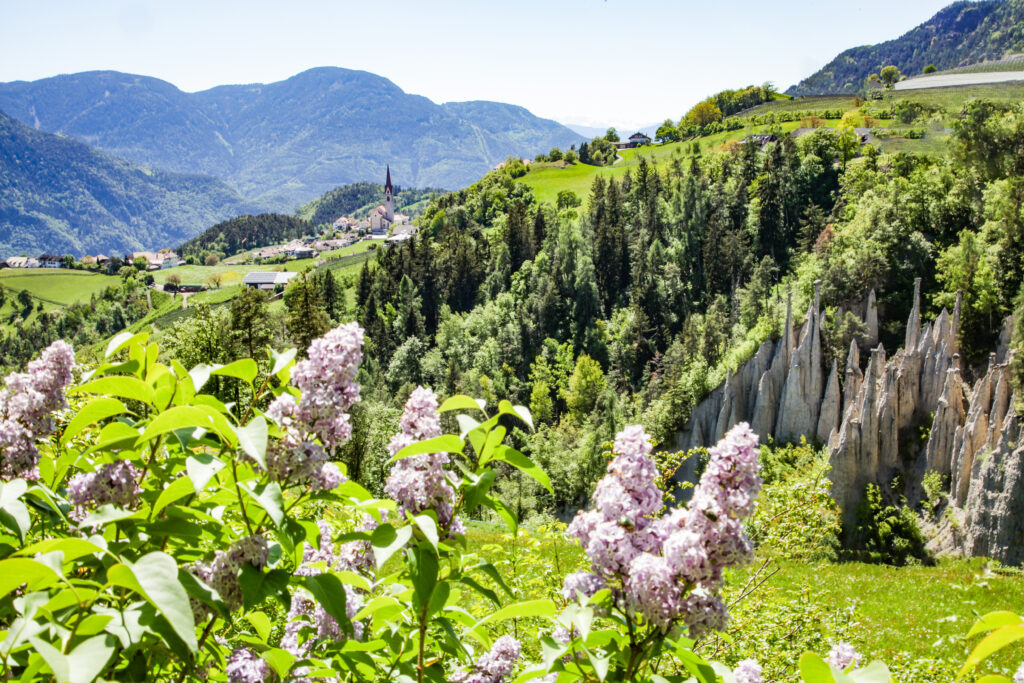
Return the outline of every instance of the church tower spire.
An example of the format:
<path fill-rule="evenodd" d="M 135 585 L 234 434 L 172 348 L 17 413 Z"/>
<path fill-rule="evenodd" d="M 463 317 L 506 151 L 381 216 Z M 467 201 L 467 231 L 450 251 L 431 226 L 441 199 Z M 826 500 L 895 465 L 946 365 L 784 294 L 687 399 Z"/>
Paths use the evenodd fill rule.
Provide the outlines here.
<path fill-rule="evenodd" d="M 384 190 L 385 197 L 384 204 L 386 217 L 389 222 L 394 222 L 394 215 L 395 211 L 394 200 L 394 192 L 390 174 L 390 168 L 388 164 L 387 168 L 386 179 Z"/>

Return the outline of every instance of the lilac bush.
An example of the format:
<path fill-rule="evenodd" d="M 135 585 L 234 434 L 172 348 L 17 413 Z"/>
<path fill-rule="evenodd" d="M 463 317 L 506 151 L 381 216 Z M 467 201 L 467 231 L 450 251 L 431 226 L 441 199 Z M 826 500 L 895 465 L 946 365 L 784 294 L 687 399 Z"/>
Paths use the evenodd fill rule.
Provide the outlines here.
<path fill-rule="evenodd" d="M 49 435 L 54 429 L 53 413 L 67 406 L 65 391 L 70 384 L 75 363 L 72 346 L 59 339 L 45 349 L 38 360 L 30 362 L 26 373 L 10 373 L 5 380 L 5 387 L 0 390 L 0 480 L 20 477 L 30 480 L 38 479 L 37 463 L 40 455 L 35 442 Z"/>
<path fill-rule="evenodd" d="M 710 460 L 689 505 L 662 516 L 662 492 L 656 484 L 657 469 L 651 457 L 650 439 L 639 425 L 625 428 L 616 438 L 613 458 L 595 492 L 593 509 L 579 512 L 568 532 L 579 540 L 591 561 L 595 578 L 609 582 L 616 607 L 666 633 L 677 621 L 685 624 L 694 639 L 709 631 L 723 629 L 727 618 L 724 604 L 718 596 L 724 568 L 741 563 L 751 557 L 752 549 L 743 532 L 742 521 L 751 513 L 760 485 L 757 437 L 745 423 L 734 427 L 717 446 L 709 450 Z M 573 594 L 582 580 L 574 578 L 572 586 L 567 583 L 566 593 Z M 586 597 L 595 583 L 593 578 L 580 593 Z"/>
<path fill-rule="evenodd" d="M 490 650 L 479 658 L 472 667 L 455 673 L 450 679 L 451 683 L 501 683 L 511 674 L 521 653 L 521 646 L 518 640 L 510 636 L 502 636 L 496 640 Z"/>
<path fill-rule="evenodd" d="M 453 518 L 455 499 L 455 491 L 450 473 L 445 469 L 451 460 L 447 453 L 427 453 L 402 458 L 395 463 L 385 485 L 385 493 L 398 503 L 400 516 L 406 513 L 415 515 L 427 510 L 434 510 L 440 525 L 454 533 L 461 533 L 461 524 Z M 393 457 L 406 446 L 441 435 L 441 429 L 437 396 L 430 389 L 420 386 L 412 392 L 406 403 L 400 423 L 401 431 L 392 438 L 389 447 L 389 452 Z"/>

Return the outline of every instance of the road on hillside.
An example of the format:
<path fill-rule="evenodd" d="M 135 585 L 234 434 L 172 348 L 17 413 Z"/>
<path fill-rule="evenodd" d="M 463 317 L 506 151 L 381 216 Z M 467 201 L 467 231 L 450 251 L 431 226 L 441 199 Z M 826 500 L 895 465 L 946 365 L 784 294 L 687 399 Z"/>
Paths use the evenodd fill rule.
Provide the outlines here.
<path fill-rule="evenodd" d="M 1006 72 L 993 72 L 963 73 L 916 77 L 895 83 L 895 90 L 905 90 L 981 84 L 986 84 L 1024 80 L 1024 71 L 1010 71 Z"/>

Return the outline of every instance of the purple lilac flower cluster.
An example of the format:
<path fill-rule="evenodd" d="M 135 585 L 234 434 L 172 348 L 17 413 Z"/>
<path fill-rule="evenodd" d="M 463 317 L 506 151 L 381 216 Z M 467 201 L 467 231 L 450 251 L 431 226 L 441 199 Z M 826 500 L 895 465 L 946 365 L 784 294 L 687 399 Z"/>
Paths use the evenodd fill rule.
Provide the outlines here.
<path fill-rule="evenodd" d="M 290 394 L 282 394 L 267 408 L 266 415 L 281 427 L 282 438 L 271 445 L 266 455 L 266 467 L 271 480 L 290 486 L 307 486 L 316 490 L 331 490 L 346 480 L 335 464 L 329 462 L 329 450 L 346 442 L 352 436 L 348 410 L 359 398 L 360 389 L 355 378 L 362 355 L 363 331 L 355 322 L 341 325 L 310 344 L 307 359 L 297 363 L 292 371 L 292 384 L 302 392 L 301 400 Z"/>
<path fill-rule="evenodd" d="M 519 641 L 510 636 L 502 636 L 495 641 L 491 649 L 477 660 L 471 668 L 454 673 L 449 680 L 453 683 L 500 683 L 511 674 L 520 655 L 521 647 Z"/>
<path fill-rule="evenodd" d="M 574 600 L 577 593 L 587 596 L 606 583 L 621 585 L 621 589 L 612 589 L 618 604 L 664 630 L 679 619 L 688 626 L 690 636 L 696 638 L 711 630 L 723 629 L 728 615 L 719 595 L 723 568 L 747 560 L 753 551 L 743 532 L 742 520 L 751 513 L 760 485 L 757 437 L 745 423 L 735 426 L 710 452 L 710 460 L 688 507 L 657 518 L 663 494 L 656 484 L 657 468 L 650 457 L 651 441 L 640 426 L 627 427 L 615 440 L 614 457 L 594 494 L 594 509 L 579 513 L 569 528 L 569 533 L 579 539 L 591 561 L 594 574 L 567 576 L 563 596 Z"/>
<path fill-rule="evenodd" d="M 227 663 L 226 672 L 229 683 L 262 683 L 273 680 L 276 678 L 266 661 L 259 657 L 247 648 L 240 648 L 233 651 Z"/>
<path fill-rule="evenodd" d="M 737 683 L 762 683 L 762 668 L 755 659 L 746 659 L 739 662 L 733 673 Z"/>
<path fill-rule="evenodd" d="M 38 360 L 29 362 L 26 373 L 12 373 L 5 379 L 6 387 L 0 390 L 0 479 L 5 480 L 18 477 L 34 480 L 39 478 L 37 466 L 39 453 L 34 442 L 54 431 L 52 413 L 67 406 L 64 393 L 71 381 L 74 367 L 74 351 L 66 341 L 58 340 L 45 349 Z"/>
<path fill-rule="evenodd" d="M 107 464 L 94 472 L 75 474 L 69 482 L 67 489 L 67 498 L 75 507 L 72 516 L 78 519 L 84 518 L 86 509 L 99 507 L 108 504 L 124 507 L 130 507 L 136 499 L 141 490 L 137 483 L 142 472 L 127 461 L 122 460 Z"/>
<path fill-rule="evenodd" d="M 307 359 L 296 363 L 291 374 L 291 381 L 302 393 L 300 417 L 321 440 L 324 445 L 332 448 L 346 442 L 351 436 L 351 427 L 347 411 L 360 397 L 360 388 L 355 379 L 362 357 L 363 331 L 357 323 L 343 324 L 312 342 L 308 350 Z"/>
<path fill-rule="evenodd" d="M 395 463 L 385 485 L 385 493 L 399 503 L 399 514 L 404 517 L 405 513 L 417 514 L 429 509 L 436 513 L 439 524 L 453 533 L 464 533 L 460 522 L 453 519 L 455 492 L 445 466 L 450 462 L 447 453 L 428 453 L 403 458 Z M 392 437 L 388 452 L 393 456 L 408 445 L 441 435 L 441 429 L 437 397 L 432 390 L 420 386 L 412 392 L 406 403 L 400 424 L 401 432 Z"/>
<path fill-rule="evenodd" d="M 839 642 L 832 647 L 826 659 L 828 663 L 841 671 L 845 671 L 851 664 L 856 667 L 860 665 L 862 657 L 849 642 Z"/>
<path fill-rule="evenodd" d="M 194 566 L 193 573 L 211 588 L 216 591 L 229 610 L 233 611 L 241 607 L 243 601 L 241 588 L 238 582 L 238 576 L 243 565 L 250 564 L 261 571 L 268 564 L 269 550 L 267 540 L 261 536 L 251 536 L 240 540 L 232 544 L 227 551 L 216 551 L 214 558 L 208 564 L 198 564 Z"/>

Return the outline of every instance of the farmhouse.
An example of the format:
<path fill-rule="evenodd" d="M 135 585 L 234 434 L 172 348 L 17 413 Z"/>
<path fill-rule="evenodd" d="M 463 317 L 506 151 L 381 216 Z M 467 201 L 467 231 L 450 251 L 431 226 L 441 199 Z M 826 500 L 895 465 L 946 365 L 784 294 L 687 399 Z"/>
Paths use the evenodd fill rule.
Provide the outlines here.
<path fill-rule="evenodd" d="M 276 271 L 269 272 L 251 272 L 246 274 L 243 279 L 243 284 L 248 287 L 257 289 L 268 290 L 274 290 L 278 285 L 285 286 L 293 278 L 298 274 L 294 272 Z"/>
<path fill-rule="evenodd" d="M 47 253 L 41 255 L 38 260 L 40 267 L 47 268 L 60 268 L 62 265 L 62 257 L 55 254 Z"/>
<path fill-rule="evenodd" d="M 651 144 L 651 138 L 640 131 L 630 136 L 628 140 L 613 142 L 612 145 L 618 149 L 628 149 L 635 148 Z"/>

